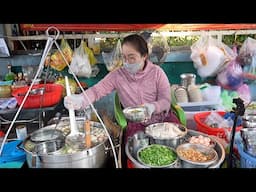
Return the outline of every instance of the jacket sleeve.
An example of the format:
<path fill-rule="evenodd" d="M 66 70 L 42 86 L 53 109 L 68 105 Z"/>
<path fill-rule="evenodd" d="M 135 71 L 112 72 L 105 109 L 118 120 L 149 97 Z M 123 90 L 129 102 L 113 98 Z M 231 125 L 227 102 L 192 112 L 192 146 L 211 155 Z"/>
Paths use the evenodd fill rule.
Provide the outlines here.
<path fill-rule="evenodd" d="M 154 106 L 155 104 L 156 110 L 155 108 L 155 113 L 160 113 L 164 111 L 167 112 L 169 112 L 170 108 L 171 100 L 170 84 L 168 79 L 165 73 L 162 69 L 160 69 L 159 74 L 159 76 L 157 84 L 157 89 L 158 87 L 157 94 L 157 101 L 153 102 Z"/>
<path fill-rule="evenodd" d="M 83 106 L 85 108 L 91 103 L 89 102 L 93 103 L 98 100 L 110 93 L 115 89 L 115 83 L 116 73 L 114 72 L 112 72 L 108 74 L 101 80 L 96 84 L 93 86 L 89 88 L 85 91 L 86 95 L 85 96 L 82 92 L 80 95 L 84 97 L 84 101 Z M 87 100 L 89 99 L 90 101 Z"/>

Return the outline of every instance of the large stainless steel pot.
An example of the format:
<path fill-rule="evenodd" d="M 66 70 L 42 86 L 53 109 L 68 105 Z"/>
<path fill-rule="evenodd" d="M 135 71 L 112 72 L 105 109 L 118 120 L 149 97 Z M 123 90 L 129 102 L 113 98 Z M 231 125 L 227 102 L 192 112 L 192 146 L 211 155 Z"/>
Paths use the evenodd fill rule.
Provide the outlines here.
<path fill-rule="evenodd" d="M 92 148 L 71 154 L 54 154 L 46 155 L 48 154 L 41 155 L 36 153 L 30 152 L 25 149 L 26 153 L 26 158 L 28 166 L 28 167 L 33 168 L 99 168 L 104 167 L 105 164 L 107 159 L 108 154 L 106 153 L 104 143 L 101 144 Z"/>
<path fill-rule="evenodd" d="M 31 134 L 23 142 L 24 149 L 26 153 L 26 158 L 28 167 L 33 168 L 99 168 L 104 167 L 109 156 L 107 148 L 108 143 L 108 139 L 106 139 L 100 143 L 88 149 L 83 150 L 72 153 L 62 154 L 56 153 L 42 154 L 38 153 L 34 150 L 37 143 L 30 140 Z M 83 127 L 84 121 L 83 119 L 77 119 L 78 127 Z M 95 122 L 91 122 L 91 126 L 96 126 L 103 129 L 102 124 Z M 55 129 L 55 124 L 40 128 L 42 129 Z M 65 126 L 66 124 L 68 122 L 65 122 Z M 62 127 L 57 127 L 60 129 Z"/>

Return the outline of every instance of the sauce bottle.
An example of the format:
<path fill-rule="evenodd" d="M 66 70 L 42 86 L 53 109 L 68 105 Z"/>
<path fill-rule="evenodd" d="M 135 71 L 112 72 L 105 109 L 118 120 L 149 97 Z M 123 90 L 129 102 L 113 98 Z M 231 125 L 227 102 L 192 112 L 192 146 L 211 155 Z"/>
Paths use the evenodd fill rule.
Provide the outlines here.
<path fill-rule="evenodd" d="M 7 69 L 8 67 L 8 72 L 5 76 L 5 78 L 4 78 L 6 81 L 15 80 L 16 75 L 11 71 L 11 64 L 8 64 Z"/>

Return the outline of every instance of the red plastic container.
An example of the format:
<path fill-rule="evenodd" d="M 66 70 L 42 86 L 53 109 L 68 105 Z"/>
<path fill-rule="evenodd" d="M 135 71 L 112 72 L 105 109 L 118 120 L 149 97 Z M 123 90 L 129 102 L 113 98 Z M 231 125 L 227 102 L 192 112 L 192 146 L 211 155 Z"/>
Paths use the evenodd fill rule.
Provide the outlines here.
<path fill-rule="evenodd" d="M 23 106 L 23 108 L 31 108 L 48 107 L 52 106 L 56 104 L 60 101 L 62 97 L 62 93 L 63 87 L 62 85 L 54 84 L 40 84 L 32 86 L 32 89 L 42 88 L 45 87 L 45 90 L 42 96 L 40 93 L 33 95 L 29 95 L 26 100 Z M 25 96 L 25 95 L 29 88 L 29 86 L 25 86 L 25 87 L 18 88 L 12 91 L 12 95 L 16 98 L 18 105 L 20 106 Z"/>
<path fill-rule="evenodd" d="M 227 140 L 227 137 L 225 129 L 227 129 L 230 133 L 231 129 L 232 128 L 214 128 L 210 127 L 204 123 L 206 118 L 211 112 L 200 112 L 202 113 L 197 113 L 194 115 L 194 119 L 196 123 L 197 130 L 201 132 L 205 133 L 209 135 L 214 135 L 224 139 Z M 217 113 L 222 116 L 224 116 L 226 112 L 222 111 L 218 111 Z M 241 128 L 242 130 L 242 126 L 237 126 L 236 129 L 236 131 L 240 131 Z"/>

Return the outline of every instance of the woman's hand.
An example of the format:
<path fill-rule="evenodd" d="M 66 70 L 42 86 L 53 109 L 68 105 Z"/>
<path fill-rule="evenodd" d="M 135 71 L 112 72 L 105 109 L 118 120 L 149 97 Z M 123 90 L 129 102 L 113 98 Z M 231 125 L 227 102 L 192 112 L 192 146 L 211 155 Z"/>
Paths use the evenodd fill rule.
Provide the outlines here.
<path fill-rule="evenodd" d="M 146 116 L 145 122 L 150 119 L 151 119 L 151 117 L 155 110 L 155 108 L 154 104 L 146 103 L 143 105 L 146 109 L 147 117 Z"/>
<path fill-rule="evenodd" d="M 64 104 L 65 108 L 70 109 L 79 110 L 83 109 L 83 99 L 84 99 L 82 95 L 77 94 L 73 94 L 69 96 L 65 96 L 64 99 Z"/>

